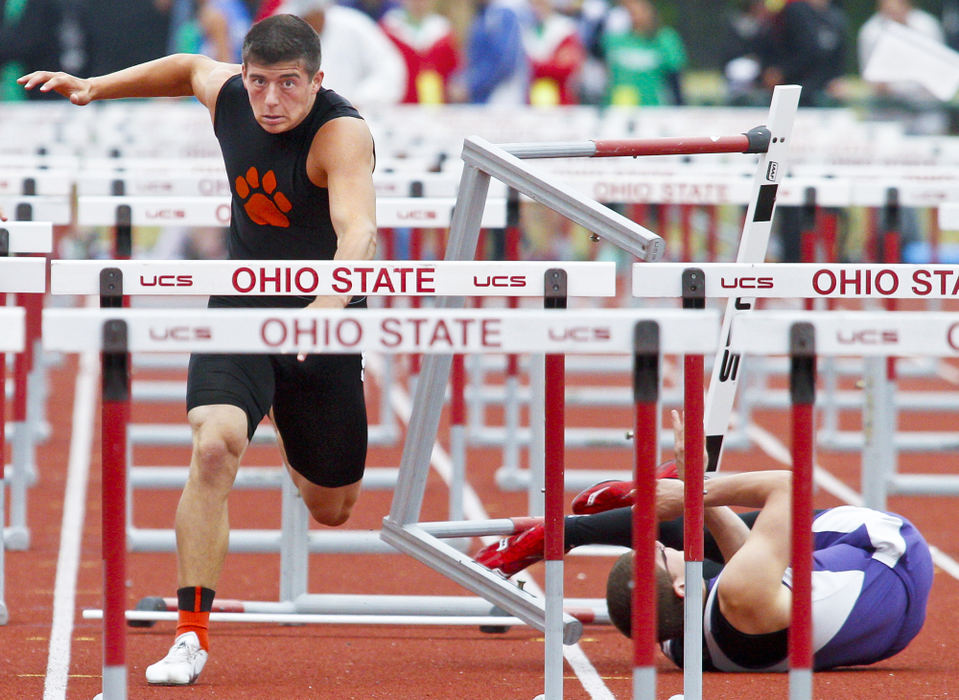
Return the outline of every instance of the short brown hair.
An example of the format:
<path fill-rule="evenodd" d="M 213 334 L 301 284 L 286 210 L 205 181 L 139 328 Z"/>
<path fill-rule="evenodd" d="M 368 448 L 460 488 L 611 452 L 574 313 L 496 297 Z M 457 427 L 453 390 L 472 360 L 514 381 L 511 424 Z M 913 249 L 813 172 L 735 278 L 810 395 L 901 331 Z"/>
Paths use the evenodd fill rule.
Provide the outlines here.
<path fill-rule="evenodd" d="M 631 637 L 631 602 L 633 586 L 633 571 L 634 553 L 630 551 L 619 557 L 612 568 L 607 580 L 606 601 L 611 622 L 627 637 Z M 657 614 L 657 640 L 661 642 L 681 636 L 683 632 L 684 618 L 684 600 L 678 596 L 673 588 L 673 581 L 662 567 L 656 566 L 655 571 Z"/>
<path fill-rule="evenodd" d="M 317 73 L 321 64 L 321 46 L 318 34 L 306 21 L 293 15 L 279 14 L 265 18 L 252 26 L 245 37 L 242 50 L 242 60 L 245 65 L 252 60 L 265 65 L 271 65 L 286 61 L 301 61 L 304 69 L 311 77 Z"/>

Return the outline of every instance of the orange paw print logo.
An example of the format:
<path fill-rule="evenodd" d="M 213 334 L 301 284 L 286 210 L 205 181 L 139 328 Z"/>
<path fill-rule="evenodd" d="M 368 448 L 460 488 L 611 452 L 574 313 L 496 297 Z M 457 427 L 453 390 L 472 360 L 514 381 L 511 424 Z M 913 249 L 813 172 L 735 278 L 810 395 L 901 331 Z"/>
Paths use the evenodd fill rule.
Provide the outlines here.
<path fill-rule="evenodd" d="M 267 171 L 261 179 L 256 167 L 250 167 L 245 174 L 236 178 L 235 183 L 237 195 L 244 201 L 244 210 L 254 223 L 261 225 L 267 225 L 284 228 L 290 225 L 289 220 L 285 214 L 292 209 L 292 205 L 284 194 L 276 190 L 277 185 L 275 173 L 271 170 Z"/>

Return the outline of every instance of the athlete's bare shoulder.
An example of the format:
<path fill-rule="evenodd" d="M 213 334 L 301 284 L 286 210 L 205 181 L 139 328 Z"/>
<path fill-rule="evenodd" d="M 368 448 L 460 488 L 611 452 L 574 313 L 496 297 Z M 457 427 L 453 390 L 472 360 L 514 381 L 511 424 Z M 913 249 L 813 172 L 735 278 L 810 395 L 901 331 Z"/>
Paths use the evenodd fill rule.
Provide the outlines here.
<path fill-rule="evenodd" d="M 199 56 L 192 75 L 193 91 L 197 99 L 213 114 L 219 92 L 227 80 L 241 72 L 241 65 L 221 62 L 205 57 Z"/>

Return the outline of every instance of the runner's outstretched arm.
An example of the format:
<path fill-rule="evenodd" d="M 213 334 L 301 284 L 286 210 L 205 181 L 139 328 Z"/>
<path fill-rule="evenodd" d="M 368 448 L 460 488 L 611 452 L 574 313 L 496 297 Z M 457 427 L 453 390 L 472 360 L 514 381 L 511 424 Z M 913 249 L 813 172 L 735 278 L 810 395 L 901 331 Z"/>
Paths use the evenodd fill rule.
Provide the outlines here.
<path fill-rule="evenodd" d="M 240 72 L 240 65 L 220 63 L 202 55 L 190 54 L 174 54 L 133 66 L 106 75 L 89 78 L 80 78 L 64 72 L 36 71 L 20 77 L 17 82 L 27 90 L 38 89 L 42 92 L 53 91 L 67 98 L 76 105 L 85 105 L 97 100 L 129 98 L 170 97 L 196 96 L 199 101 L 209 108 L 213 106 L 219 89 L 229 76 Z"/>

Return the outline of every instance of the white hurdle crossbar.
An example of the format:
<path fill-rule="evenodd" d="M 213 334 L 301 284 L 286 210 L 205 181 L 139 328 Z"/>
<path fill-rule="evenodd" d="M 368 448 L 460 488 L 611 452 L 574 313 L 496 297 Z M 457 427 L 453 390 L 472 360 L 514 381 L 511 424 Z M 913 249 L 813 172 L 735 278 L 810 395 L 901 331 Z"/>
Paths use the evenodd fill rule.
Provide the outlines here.
<path fill-rule="evenodd" d="M 707 298 L 723 298 L 748 293 L 754 298 L 801 299 L 959 299 L 959 267 L 943 264 L 859 264 L 779 263 L 773 264 L 709 263 L 693 266 L 682 263 L 664 263 L 656 266 L 634 265 L 632 283 L 633 295 L 641 297 L 673 297 L 680 292 L 682 271 L 694 268 L 700 271 Z M 936 495 L 959 494 L 959 476 L 944 474 L 897 474 L 897 460 L 895 382 L 889 375 L 884 363 L 867 360 L 862 408 L 864 424 L 870 427 L 854 442 L 851 435 L 840 435 L 843 444 L 853 444 L 862 450 L 861 471 L 865 504 L 873 508 L 885 509 L 888 494 Z M 896 357 L 896 330 L 884 331 L 888 324 L 881 324 L 859 336 L 851 329 L 843 336 L 850 347 L 873 345 L 886 351 L 885 358 Z M 934 433 L 928 442 L 940 450 L 956 450 L 959 446 L 953 433 Z M 903 313 L 897 311 L 887 315 L 891 323 Z"/>
<path fill-rule="evenodd" d="M 137 352 L 208 352 L 333 353 L 375 351 L 392 353 L 417 352 L 431 355 L 472 352 L 518 353 L 523 352 L 624 354 L 632 351 L 637 321 L 650 319 L 660 325 L 663 352 L 708 352 L 714 350 L 718 318 L 713 311 L 588 310 L 584 311 L 431 309 L 345 312 L 294 309 L 164 310 L 118 308 L 114 309 L 51 309 L 44 312 L 44 334 L 48 348 L 68 352 L 103 351 L 106 368 L 112 356 Z M 116 503 L 104 503 L 104 518 L 110 517 L 111 528 L 104 525 L 106 603 L 104 609 L 104 697 L 110 700 L 126 698 L 126 668 L 124 644 L 124 586 L 112 580 L 125 572 L 122 522 L 125 518 L 121 487 Z M 449 561 L 434 561 L 432 567 L 467 586 L 525 622 L 547 631 L 553 644 L 551 620 L 543 617 L 551 608 L 457 550 L 448 547 Z M 581 622 L 562 611 L 560 587 L 560 644 L 574 642 L 581 633 Z M 393 529 L 394 538 L 420 538 L 429 531 L 422 526 Z M 573 330 L 586 325 L 604 329 L 585 346 Z M 122 463 L 110 465 L 109 470 L 121 469 L 125 450 L 115 446 L 103 458 Z M 184 341 L 170 335 L 169 328 L 183 326 L 204 332 L 188 333 Z M 123 399 L 122 391 L 104 399 L 104 426 L 109 430 L 107 406 Z M 434 529 L 434 534 L 457 533 L 456 527 Z"/>

